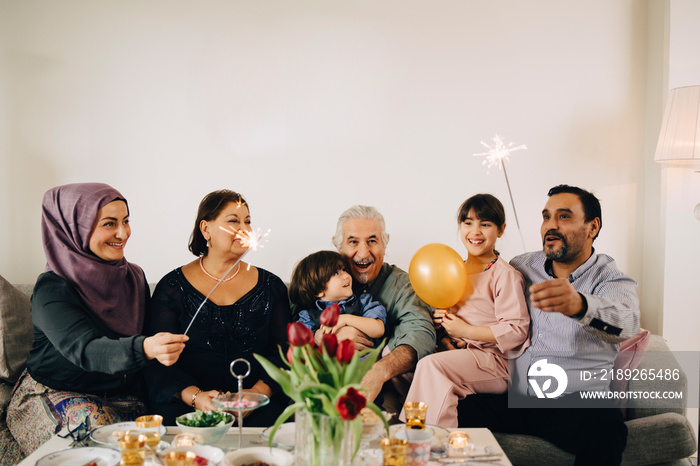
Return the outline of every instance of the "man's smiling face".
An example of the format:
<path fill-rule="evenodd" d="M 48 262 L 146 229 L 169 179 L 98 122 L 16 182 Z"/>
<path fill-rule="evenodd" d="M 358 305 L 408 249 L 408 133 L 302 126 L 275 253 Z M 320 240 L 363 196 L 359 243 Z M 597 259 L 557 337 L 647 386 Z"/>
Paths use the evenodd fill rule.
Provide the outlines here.
<path fill-rule="evenodd" d="M 343 225 L 343 237 L 339 252 L 349 258 L 350 272 L 354 279 L 361 283 L 366 284 L 376 278 L 383 264 L 386 246 L 383 242 L 381 225 L 378 220 L 361 218 L 352 218 L 345 221 Z"/>

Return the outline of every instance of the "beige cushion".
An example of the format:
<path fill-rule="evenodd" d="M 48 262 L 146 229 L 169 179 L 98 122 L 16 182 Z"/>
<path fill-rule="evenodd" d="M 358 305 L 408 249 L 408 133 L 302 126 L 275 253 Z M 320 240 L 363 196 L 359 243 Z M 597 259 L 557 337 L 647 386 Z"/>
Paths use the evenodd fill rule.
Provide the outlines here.
<path fill-rule="evenodd" d="M 28 296 L 21 292 L 0 276 L 0 379 L 13 384 L 24 369 L 33 338 L 33 327 L 30 316 L 30 300 Z"/>

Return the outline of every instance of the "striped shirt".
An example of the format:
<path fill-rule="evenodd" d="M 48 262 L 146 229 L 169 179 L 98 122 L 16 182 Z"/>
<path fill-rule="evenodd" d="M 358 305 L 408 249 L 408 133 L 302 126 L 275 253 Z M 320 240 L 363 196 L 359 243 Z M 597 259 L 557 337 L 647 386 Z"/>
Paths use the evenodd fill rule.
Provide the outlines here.
<path fill-rule="evenodd" d="M 618 270 L 613 259 L 606 255 L 593 253 L 590 258 L 568 276 L 568 280 L 587 302 L 587 310 L 582 317 L 569 317 L 557 312 L 544 312 L 532 305 L 529 295 L 529 286 L 554 278 L 550 262 L 541 251 L 519 255 L 510 261 L 511 265 L 523 274 L 526 282 L 525 293 L 531 316 L 531 346 L 515 361 L 515 371 L 511 374 L 512 382 L 519 393 L 533 395 L 533 391 L 527 381 L 528 368 L 544 356 L 559 365 L 567 372 L 568 380 L 566 394 L 585 389 L 608 389 L 609 381 L 581 381 L 581 370 L 599 371 L 612 369 L 621 341 L 638 334 L 640 314 L 635 281 Z"/>

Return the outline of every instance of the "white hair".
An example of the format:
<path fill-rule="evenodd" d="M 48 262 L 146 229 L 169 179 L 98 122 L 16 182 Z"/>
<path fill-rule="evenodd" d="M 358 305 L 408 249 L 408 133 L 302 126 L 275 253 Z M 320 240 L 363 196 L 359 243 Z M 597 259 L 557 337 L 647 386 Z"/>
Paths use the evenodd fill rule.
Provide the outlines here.
<path fill-rule="evenodd" d="M 344 211 L 340 216 L 337 223 L 336 232 L 332 239 L 334 245 L 339 250 L 343 241 L 343 226 L 346 221 L 350 219 L 361 219 L 376 220 L 380 223 L 381 231 L 381 237 L 384 248 L 386 247 L 389 241 L 389 235 L 386 231 L 384 216 L 373 206 L 356 205 Z"/>

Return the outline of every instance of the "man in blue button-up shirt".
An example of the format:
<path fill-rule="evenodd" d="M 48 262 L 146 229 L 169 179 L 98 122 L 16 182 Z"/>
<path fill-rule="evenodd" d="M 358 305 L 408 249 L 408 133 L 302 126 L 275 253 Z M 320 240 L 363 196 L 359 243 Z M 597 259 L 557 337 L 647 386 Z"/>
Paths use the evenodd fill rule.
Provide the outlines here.
<path fill-rule="evenodd" d="M 580 401 L 580 390 L 608 390 L 609 380 L 591 379 L 584 382 L 580 373 L 595 374 L 612 369 L 620 342 L 639 332 L 639 310 L 635 281 L 618 270 L 612 258 L 594 252 L 593 243 L 603 226 L 599 200 L 587 190 L 560 184 L 549 191 L 549 198 L 542 212 L 542 251 L 524 254 L 513 259 L 510 263 L 524 275 L 531 318 L 531 345 L 515 363 L 515 371 L 511 374 L 510 409 L 506 396 L 471 395 L 460 404 L 460 426 L 486 426 L 497 432 L 527 434 L 541 437 L 576 455 L 576 465 L 619 465 L 626 444 L 627 430 L 620 411 L 616 408 L 580 409 L 567 407 Z M 568 383 L 558 379 L 541 384 L 536 380 L 537 370 L 561 366 L 560 371 Z M 549 408 L 555 402 L 562 408 Z"/>

